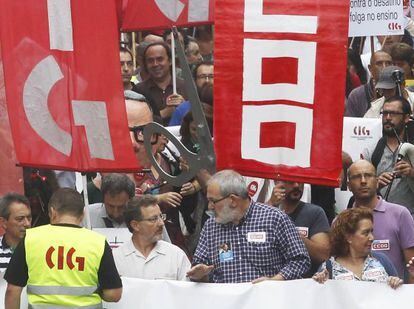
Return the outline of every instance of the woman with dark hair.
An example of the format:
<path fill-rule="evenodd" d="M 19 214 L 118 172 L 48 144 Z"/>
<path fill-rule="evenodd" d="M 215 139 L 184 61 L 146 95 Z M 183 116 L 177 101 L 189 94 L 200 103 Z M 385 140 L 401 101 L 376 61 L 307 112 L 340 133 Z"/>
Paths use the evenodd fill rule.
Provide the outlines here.
<path fill-rule="evenodd" d="M 378 253 L 371 253 L 371 248 L 374 240 L 373 233 L 373 215 L 371 209 L 360 207 L 345 210 L 341 213 L 334 222 L 331 231 L 331 257 L 321 265 L 320 271 L 313 276 L 313 279 L 320 283 L 324 283 L 327 279 L 342 280 L 354 280 L 375 282 L 386 283 L 395 289 L 403 283 L 402 279 L 398 278 L 396 270 L 392 263 L 384 254 Z"/>
<path fill-rule="evenodd" d="M 179 208 L 188 231 L 190 235 L 188 238 L 188 246 L 191 251 L 195 250 L 198 240 L 200 231 L 203 224 L 207 218 L 204 211 L 207 205 L 205 195 L 202 191 L 199 183 L 195 177 L 194 179 L 184 184 L 181 188 L 180 193 L 183 197 L 181 204 Z M 191 109 L 184 117 L 180 129 L 181 141 L 186 148 L 194 153 L 198 153 L 199 147 L 196 126 Z M 211 133 L 212 131 L 212 113 L 211 106 L 203 103 L 203 110 Z"/>

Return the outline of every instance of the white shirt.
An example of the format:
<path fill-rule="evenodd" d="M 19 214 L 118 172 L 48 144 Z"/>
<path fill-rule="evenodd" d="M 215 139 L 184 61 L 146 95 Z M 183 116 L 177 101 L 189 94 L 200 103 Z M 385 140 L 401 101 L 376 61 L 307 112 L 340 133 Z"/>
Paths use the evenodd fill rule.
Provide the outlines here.
<path fill-rule="evenodd" d="M 108 215 L 106 211 L 106 209 L 103 203 L 96 203 L 94 204 L 90 204 L 88 207 L 91 224 L 92 229 L 93 228 L 106 228 L 110 227 L 117 228 L 125 228 L 127 227 L 125 222 L 119 223 L 108 217 Z M 107 220 L 113 225 L 111 226 L 106 226 L 105 221 L 106 220 Z"/>
<path fill-rule="evenodd" d="M 113 254 L 116 266 L 120 275 L 122 276 L 145 279 L 188 280 L 186 274 L 191 267 L 191 263 L 182 249 L 174 245 L 161 240 L 159 240 L 146 259 L 140 251 L 136 249 L 131 239 L 121 246 L 113 250 Z"/>

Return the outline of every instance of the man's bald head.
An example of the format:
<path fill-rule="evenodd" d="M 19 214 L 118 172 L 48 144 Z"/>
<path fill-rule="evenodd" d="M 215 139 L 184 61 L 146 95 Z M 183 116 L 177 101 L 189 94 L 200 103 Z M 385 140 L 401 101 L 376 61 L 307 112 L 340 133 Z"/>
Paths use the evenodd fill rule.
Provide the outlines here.
<path fill-rule="evenodd" d="M 368 67 L 372 77 L 374 81 L 378 80 L 379 76 L 379 73 L 386 67 L 392 65 L 392 60 L 391 55 L 384 51 L 380 50 L 373 53 L 371 57 L 369 66 Z"/>
<path fill-rule="evenodd" d="M 365 160 L 358 160 L 352 164 L 348 170 L 348 188 L 353 194 L 356 202 L 367 205 L 368 204 L 377 198 L 377 189 L 378 183 L 376 175 L 376 170 L 374 166 L 369 161 Z"/>
<path fill-rule="evenodd" d="M 129 127 L 140 126 L 145 125 L 153 121 L 153 115 L 151 110 L 146 102 L 127 99 L 125 100 L 127 113 L 128 125 Z"/>
<path fill-rule="evenodd" d="M 164 41 L 163 37 L 156 35 L 152 34 L 148 34 L 143 40 L 143 42 L 153 43 L 160 42 L 164 42 Z"/>
<path fill-rule="evenodd" d="M 151 110 L 146 102 L 128 99 L 125 100 L 127 114 L 128 124 L 129 128 L 140 126 L 143 126 L 153 121 L 153 115 Z M 134 151 L 141 166 L 146 167 L 150 166 L 151 164 L 145 150 L 143 143 L 136 140 L 133 132 L 130 132 L 131 141 L 133 146 Z M 141 129 L 140 133 L 142 135 L 142 127 Z"/>
<path fill-rule="evenodd" d="M 373 164 L 370 162 L 364 159 L 360 159 L 351 164 L 348 170 L 348 180 L 350 175 L 351 175 L 356 171 L 362 169 L 372 172 L 375 174 L 376 172 L 376 170 Z"/>

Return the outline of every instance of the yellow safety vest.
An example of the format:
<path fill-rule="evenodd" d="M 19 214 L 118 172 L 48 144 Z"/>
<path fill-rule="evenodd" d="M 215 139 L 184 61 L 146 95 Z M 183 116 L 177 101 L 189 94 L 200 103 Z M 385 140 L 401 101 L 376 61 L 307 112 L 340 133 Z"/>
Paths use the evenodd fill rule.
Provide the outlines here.
<path fill-rule="evenodd" d="M 98 281 L 98 271 L 105 247 L 105 237 L 97 233 L 84 228 L 50 225 L 46 225 L 27 230 L 25 241 L 26 260 L 28 268 L 28 278 L 27 289 L 29 308 L 55 308 L 62 306 L 91 309 L 96 308 L 102 308 L 101 297 L 96 293 Z"/>

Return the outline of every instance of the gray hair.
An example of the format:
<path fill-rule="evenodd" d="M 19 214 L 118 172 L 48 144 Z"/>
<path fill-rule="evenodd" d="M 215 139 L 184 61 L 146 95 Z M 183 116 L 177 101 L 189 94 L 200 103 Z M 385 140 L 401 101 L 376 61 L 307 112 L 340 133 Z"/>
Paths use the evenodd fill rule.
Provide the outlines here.
<path fill-rule="evenodd" d="M 13 203 L 17 203 L 26 205 L 29 209 L 30 207 L 29 200 L 23 195 L 13 192 L 12 192 L 3 196 L 0 200 L 0 217 L 2 217 L 8 220 L 10 215 L 10 208 Z"/>
<path fill-rule="evenodd" d="M 206 185 L 208 186 L 214 183 L 218 184 L 220 189 L 220 193 L 223 197 L 228 195 L 233 194 L 240 197 L 244 199 L 248 199 L 248 192 L 246 183 L 242 175 L 233 170 L 223 170 L 218 172 L 211 177 Z"/>
<path fill-rule="evenodd" d="M 115 196 L 125 191 L 128 195 L 131 199 L 135 194 L 135 185 L 133 181 L 125 174 L 117 173 L 112 173 L 110 174 L 104 175 L 102 179 L 101 190 L 103 197 L 107 192 L 111 196 Z"/>

